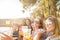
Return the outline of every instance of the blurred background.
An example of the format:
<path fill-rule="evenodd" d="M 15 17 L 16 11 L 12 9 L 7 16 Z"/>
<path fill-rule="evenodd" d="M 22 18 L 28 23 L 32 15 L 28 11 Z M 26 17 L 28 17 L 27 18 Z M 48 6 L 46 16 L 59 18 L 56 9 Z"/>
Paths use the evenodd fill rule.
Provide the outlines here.
<path fill-rule="evenodd" d="M 29 19 L 33 20 L 35 18 L 38 16 L 42 17 L 44 20 L 48 15 L 54 15 L 58 20 L 60 25 L 60 0 L 0 0 L 0 32 L 5 29 L 8 29 L 6 30 L 8 33 L 7 34 L 11 31 L 10 35 L 11 34 L 11 38 L 13 36 L 13 32 L 12 31 L 13 31 L 13 28 L 12 25 L 15 25 L 11 23 L 15 23 L 16 22 L 16 23 L 20 23 L 21 25 L 26 25 L 24 23 L 25 22 L 25 19 L 29 18 Z M 18 40 L 18 36 L 15 37 L 13 37 L 14 40 L 16 39 L 16 40 Z M 10 28 L 10 29 L 9 28 Z M 7 30 L 8 30 L 8 31 Z M 18 30 L 19 31 L 19 30 Z M 4 32 L 4 31 L 3 32 Z M 18 32 L 19 33 L 19 32 Z"/>

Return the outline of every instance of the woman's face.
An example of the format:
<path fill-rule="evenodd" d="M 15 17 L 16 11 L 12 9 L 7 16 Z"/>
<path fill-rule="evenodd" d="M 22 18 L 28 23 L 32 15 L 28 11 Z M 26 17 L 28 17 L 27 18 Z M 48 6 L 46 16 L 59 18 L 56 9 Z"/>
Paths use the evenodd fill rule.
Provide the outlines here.
<path fill-rule="evenodd" d="M 53 22 L 52 24 L 52 20 L 51 22 L 48 18 L 45 22 L 45 25 L 47 32 L 51 32 L 54 31 L 55 27 Z"/>
<path fill-rule="evenodd" d="M 29 25 L 30 25 L 30 21 L 28 20 L 26 20 L 26 24 Z"/>
<path fill-rule="evenodd" d="M 40 21 L 38 20 L 34 20 L 34 23 L 33 24 L 35 28 L 39 28 L 40 26 Z"/>

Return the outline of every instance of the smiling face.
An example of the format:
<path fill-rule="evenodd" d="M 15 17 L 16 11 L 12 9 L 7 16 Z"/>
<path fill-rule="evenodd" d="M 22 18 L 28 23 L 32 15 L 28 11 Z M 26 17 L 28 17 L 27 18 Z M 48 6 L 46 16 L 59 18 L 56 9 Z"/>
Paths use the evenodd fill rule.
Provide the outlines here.
<path fill-rule="evenodd" d="M 26 21 L 26 25 L 30 25 L 30 20 L 28 18 Z"/>
<path fill-rule="evenodd" d="M 39 19 L 35 19 L 33 23 L 33 25 L 35 29 L 39 29 L 41 27 L 40 20 Z"/>
<path fill-rule="evenodd" d="M 50 20 L 48 19 L 45 21 L 45 25 L 47 32 L 50 32 L 54 31 L 55 27 L 54 23 Z"/>
<path fill-rule="evenodd" d="M 58 19 L 54 16 L 53 15 L 49 15 L 46 19 L 44 23 L 45 23 L 45 27 L 48 33 L 49 31 L 50 33 L 60 35 L 60 28 L 58 23 Z"/>

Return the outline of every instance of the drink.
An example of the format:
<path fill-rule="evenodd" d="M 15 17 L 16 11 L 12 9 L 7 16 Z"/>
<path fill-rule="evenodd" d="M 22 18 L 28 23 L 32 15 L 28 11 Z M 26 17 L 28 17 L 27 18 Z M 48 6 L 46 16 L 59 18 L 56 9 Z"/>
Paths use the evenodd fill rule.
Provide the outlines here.
<path fill-rule="evenodd" d="M 31 29 L 28 29 L 26 25 L 23 29 L 22 27 L 23 35 L 23 40 L 32 40 L 30 39 L 31 37 L 30 33 L 31 35 Z M 26 27 L 26 28 L 25 29 L 25 27 Z"/>

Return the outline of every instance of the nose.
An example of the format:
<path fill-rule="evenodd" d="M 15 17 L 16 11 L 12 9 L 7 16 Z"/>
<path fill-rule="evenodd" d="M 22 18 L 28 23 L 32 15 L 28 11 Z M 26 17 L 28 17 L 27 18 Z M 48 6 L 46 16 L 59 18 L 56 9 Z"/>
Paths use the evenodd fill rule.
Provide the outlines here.
<path fill-rule="evenodd" d="M 44 25 L 47 27 L 50 25 L 46 24 Z"/>

